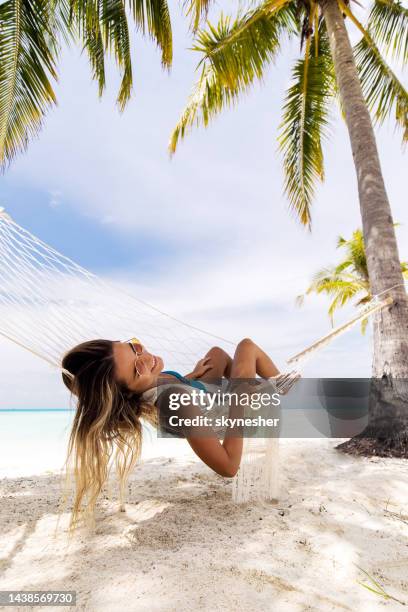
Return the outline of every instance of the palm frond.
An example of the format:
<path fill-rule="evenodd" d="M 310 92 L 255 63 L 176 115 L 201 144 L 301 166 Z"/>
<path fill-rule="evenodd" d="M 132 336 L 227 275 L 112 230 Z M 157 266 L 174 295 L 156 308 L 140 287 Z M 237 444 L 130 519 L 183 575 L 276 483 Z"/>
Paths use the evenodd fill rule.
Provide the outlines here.
<path fill-rule="evenodd" d="M 212 0 L 187 0 L 184 4 L 186 15 L 190 18 L 191 28 L 194 33 L 198 30 L 200 23 L 202 23 L 207 19 L 208 13 Z"/>
<path fill-rule="evenodd" d="M 306 46 L 304 59 L 296 62 L 292 75 L 293 83 L 287 93 L 280 130 L 279 143 L 284 159 L 285 183 L 285 191 L 289 199 L 290 205 L 303 224 L 311 226 L 311 213 L 310 209 L 314 194 L 316 180 L 324 180 L 324 171 L 322 147 L 322 139 L 327 133 L 329 122 L 329 103 L 335 91 L 335 82 L 334 71 L 325 24 L 321 20 L 319 31 L 314 33 L 313 38 L 318 37 L 318 54 L 311 39 Z"/>
<path fill-rule="evenodd" d="M 363 296 L 358 303 L 361 303 L 369 299 L 369 293 L 368 284 L 361 280 L 357 275 L 350 273 L 346 274 L 337 272 L 336 268 L 322 269 L 313 277 L 312 282 L 304 295 L 308 295 L 312 293 L 321 294 L 323 293 L 329 296 L 334 296 L 329 306 L 328 313 L 333 325 L 335 311 L 344 306 L 351 300 L 359 294 L 363 292 Z"/>
<path fill-rule="evenodd" d="M 408 278 L 408 262 L 404 261 L 402 262 L 401 263 L 401 271 L 404 278 Z"/>
<path fill-rule="evenodd" d="M 352 236 L 348 241 L 339 236 L 337 243 L 337 248 L 346 248 L 346 258 L 343 263 L 347 262 L 350 267 L 364 280 L 368 282 L 368 273 L 366 256 L 363 233 L 361 229 L 358 229 L 353 232 Z"/>
<path fill-rule="evenodd" d="M 209 121 L 223 109 L 234 104 L 244 92 L 248 90 L 255 80 L 262 79 L 265 68 L 277 54 L 280 44 L 280 34 L 294 26 L 294 4 L 289 4 L 268 13 L 263 6 L 238 18 L 233 22 L 222 16 L 217 26 L 208 25 L 208 30 L 198 32 L 197 43 L 194 49 L 203 55 L 199 65 L 201 73 L 179 121 L 171 136 L 169 147 L 170 152 L 174 153 L 180 139 L 184 138 L 188 130 L 195 125 L 208 125 Z M 272 2 L 268 1 L 269 9 Z"/>
<path fill-rule="evenodd" d="M 363 37 L 354 49 L 356 62 L 364 95 L 368 106 L 377 123 L 381 124 L 393 113 L 397 125 L 403 130 L 403 142 L 408 141 L 408 92 L 382 57 L 377 47 Z"/>
<path fill-rule="evenodd" d="M 167 0 L 129 0 L 129 4 L 132 14 L 137 26 L 143 33 L 147 33 L 157 44 L 161 51 L 162 61 L 163 67 L 170 68 L 172 61 L 173 54 L 172 31 L 170 13 Z"/>
<path fill-rule="evenodd" d="M 314 290 L 315 293 L 320 294 L 324 293 L 329 296 L 333 296 L 331 303 L 329 304 L 328 313 L 333 326 L 335 311 L 343 307 L 362 292 L 363 292 L 363 297 L 359 299 L 355 305 L 357 306 L 359 303 L 369 301 L 370 297 L 366 292 L 367 288 L 359 280 L 354 278 L 350 275 L 347 277 L 343 277 L 335 274 L 330 278 L 321 279 Z"/>
<path fill-rule="evenodd" d="M 79 35 L 82 40 L 91 65 L 93 77 L 98 83 L 99 95 L 102 95 L 105 85 L 105 53 L 111 53 L 115 56 L 118 66 L 122 73 L 122 77 L 117 100 L 119 107 L 123 109 L 131 94 L 132 82 L 132 65 L 127 17 L 123 0 L 71 0 L 71 14 L 72 22 L 77 26 Z"/>
<path fill-rule="evenodd" d="M 305 296 L 314 293 L 318 294 L 325 293 L 328 295 L 333 294 L 337 294 L 339 290 L 347 289 L 354 291 L 353 295 L 356 293 L 367 290 L 368 284 L 361 279 L 354 273 L 336 273 L 336 267 L 324 268 L 313 275 L 311 284 L 306 291 Z"/>
<path fill-rule="evenodd" d="M 67 46 L 76 40 L 77 32 L 75 25 L 72 19 L 71 4 L 71 0 L 49 0 L 50 10 L 49 8 L 50 28 L 51 32 L 57 32 Z M 53 44 L 52 39 L 48 43 Z"/>
<path fill-rule="evenodd" d="M 115 58 L 122 75 L 117 101 L 122 111 L 130 98 L 133 84 L 131 50 L 128 19 L 125 0 L 71 0 L 71 24 L 77 27 L 90 61 L 93 77 L 98 83 L 100 96 L 105 86 L 105 55 L 110 52 Z M 169 68 L 172 60 L 172 35 L 170 17 L 166 0 L 129 0 L 129 5 L 134 21 L 143 34 L 147 33 L 157 44 L 161 50 L 163 67 Z"/>
<path fill-rule="evenodd" d="M 367 105 L 372 113 L 376 122 L 382 124 L 390 115 L 394 111 L 396 123 L 403 131 L 403 142 L 408 141 L 408 93 L 382 56 L 372 37 L 371 32 L 362 25 L 349 8 L 342 0 L 338 0 L 340 8 L 351 20 L 364 36 L 354 49 L 356 63 Z"/>
<path fill-rule="evenodd" d="M 335 296 L 329 306 L 328 313 L 331 321 L 332 327 L 334 324 L 334 317 L 336 310 L 337 310 L 345 306 L 350 300 L 354 298 L 358 291 L 351 282 L 350 284 L 344 283 L 339 285 L 336 292 L 332 292 Z"/>
<path fill-rule="evenodd" d="M 349 240 L 339 235 L 337 242 L 337 247 L 344 248 L 347 256 L 335 266 L 323 268 L 315 273 L 309 286 L 304 294 L 297 297 L 296 302 L 300 307 L 303 303 L 305 296 L 314 293 L 318 295 L 325 294 L 332 298 L 328 311 L 332 324 L 333 324 L 335 311 L 345 305 L 351 300 L 358 297 L 353 306 L 360 307 L 369 303 L 372 297 L 367 269 L 367 265 L 363 234 L 362 229 L 356 229 Z M 408 262 L 401 261 L 401 270 L 404 277 L 408 279 Z M 364 335 L 369 320 L 366 318 L 361 321 L 361 330 Z"/>
<path fill-rule="evenodd" d="M 101 29 L 101 33 L 106 49 L 114 54 L 118 65 L 122 71 L 122 77 L 117 100 L 120 110 L 123 110 L 131 95 L 133 80 L 130 41 L 127 17 L 123 0 L 103 0 L 99 3 L 101 8 L 99 17 Z"/>
<path fill-rule="evenodd" d="M 239 92 L 226 87 L 211 65 L 204 65 L 202 69 L 200 77 L 198 81 L 195 85 L 184 110 L 176 126 L 171 135 L 169 145 L 169 153 L 174 155 L 179 141 L 183 139 L 193 126 L 208 125 L 210 120 L 225 108 L 234 104 L 238 100 Z"/>
<path fill-rule="evenodd" d="M 243 15 L 239 15 L 233 22 L 230 17 L 221 16 L 217 26 L 208 25 L 208 29 L 198 32 L 193 50 L 202 54 L 203 60 L 210 62 L 216 72 L 229 88 L 244 90 L 256 79 L 262 79 L 264 68 L 275 56 L 280 44 L 280 39 L 283 29 L 293 33 L 296 26 L 293 4 L 288 4 L 288 0 L 268 0 L 265 4 Z"/>
<path fill-rule="evenodd" d="M 0 5 L 0 164 L 3 169 L 18 153 L 25 150 L 29 139 L 39 133 L 46 112 L 56 103 L 56 97 L 50 81 L 57 78 L 56 68 L 59 46 L 55 28 L 55 22 L 50 11 L 50 5 L 44 0 L 7 0 Z"/>
<path fill-rule="evenodd" d="M 408 60 L 408 9 L 396 0 L 375 0 L 368 19 L 368 28 L 371 32 L 376 42 L 384 47 L 389 54 L 396 60 L 401 59 L 405 64 Z"/>
<path fill-rule="evenodd" d="M 366 288 L 368 293 L 356 302 L 355 306 L 361 306 L 369 303 L 372 299 L 372 297 L 370 293 L 369 292 L 369 288 L 368 283 Z"/>
<path fill-rule="evenodd" d="M 335 273 L 338 274 L 342 273 L 343 272 L 348 269 L 353 267 L 353 263 L 352 260 L 347 260 L 347 259 L 339 263 L 335 268 Z"/>
<path fill-rule="evenodd" d="M 72 0 L 70 7 L 70 25 L 77 30 L 79 37 L 88 56 L 92 71 L 92 77 L 98 82 L 99 95 L 102 95 L 106 83 L 105 74 L 105 42 L 102 34 L 100 20 L 100 15 L 102 8 L 98 1 L 90 0 Z"/>
<path fill-rule="evenodd" d="M 285 25 L 288 30 L 292 29 L 292 33 L 299 33 L 299 24 L 297 16 L 296 5 L 292 0 L 264 0 L 263 4 L 257 5 L 255 9 L 251 9 L 245 12 L 239 11 L 235 19 L 233 20 L 222 13 L 219 23 L 219 27 L 222 33 L 221 38 L 212 42 L 208 48 L 209 54 L 218 53 L 225 47 L 231 48 L 231 44 L 235 44 L 237 49 L 242 45 L 254 44 L 259 37 L 263 43 L 267 42 L 265 36 L 269 31 L 264 32 L 262 28 L 285 6 L 287 11 L 280 12 L 279 17 L 281 25 Z M 228 28 L 223 28 L 223 24 L 230 24 Z M 215 27 L 213 29 L 215 36 L 217 36 Z M 211 23 L 207 24 L 211 29 Z"/>
<path fill-rule="evenodd" d="M 357 229 L 352 234 L 351 238 L 347 239 L 342 236 L 337 237 L 337 247 L 345 250 L 345 258 L 335 265 L 318 270 L 313 276 L 309 286 L 303 295 L 297 296 L 296 303 L 299 307 L 304 303 L 305 297 L 313 293 L 317 295 L 324 294 L 331 298 L 328 311 L 332 324 L 336 310 L 342 307 L 354 298 L 358 298 L 354 303 L 355 307 L 364 306 L 372 300 L 364 243 L 363 233 L 361 229 Z M 408 279 L 408 261 L 400 261 L 402 276 Z M 361 330 L 364 335 L 368 323 L 368 319 L 362 319 Z M 394 223 L 395 228 L 400 224 Z"/>
<path fill-rule="evenodd" d="M 364 336 L 365 335 L 367 326 L 368 326 L 369 320 L 369 318 L 363 318 L 360 325 L 361 328 L 361 332 Z"/>

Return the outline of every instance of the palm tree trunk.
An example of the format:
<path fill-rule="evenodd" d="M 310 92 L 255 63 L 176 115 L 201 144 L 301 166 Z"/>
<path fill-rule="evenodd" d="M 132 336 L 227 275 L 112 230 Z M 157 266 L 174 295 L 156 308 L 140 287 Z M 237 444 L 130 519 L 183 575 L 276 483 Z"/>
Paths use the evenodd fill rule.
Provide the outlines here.
<path fill-rule="evenodd" d="M 400 261 L 391 210 L 384 184 L 372 123 L 363 95 L 347 30 L 337 0 L 321 0 L 321 6 L 328 32 L 336 76 L 349 134 L 356 171 L 364 238 L 371 291 L 375 295 L 393 287 L 389 294 L 395 299 L 392 305 L 383 309 L 374 321 L 374 353 L 372 373 L 373 379 L 381 379 L 386 387 L 387 402 L 384 402 L 382 396 L 376 404 L 381 407 L 381 413 L 384 417 L 384 405 L 394 409 L 401 415 L 401 401 L 408 414 L 405 394 L 401 395 L 401 381 L 408 380 L 408 302 L 400 266 Z M 405 426 L 408 434 L 408 422 Z"/>

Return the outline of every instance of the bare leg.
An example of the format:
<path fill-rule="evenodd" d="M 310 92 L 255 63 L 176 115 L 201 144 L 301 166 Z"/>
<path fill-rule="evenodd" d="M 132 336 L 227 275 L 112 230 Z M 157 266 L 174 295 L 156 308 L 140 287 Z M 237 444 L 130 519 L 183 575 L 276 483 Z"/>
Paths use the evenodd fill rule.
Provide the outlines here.
<path fill-rule="evenodd" d="M 277 376 L 280 372 L 268 355 L 250 339 L 246 338 L 239 342 L 236 349 L 231 369 L 231 378 L 255 378 L 257 375 L 266 378 Z"/>
<path fill-rule="evenodd" d="M 252 340 L 245 338 L 237 344 L 233 360 L 222 348 L 214 347 L 209 350 L 204 357 L 211 357 L 212 367 L 198 379 L 205 381 L 205 380 L 214 382 L 222 377 L 229 378 L 255 378 L 257 374 L 263 378 L 267 378 L 275 376 L 280 373 L 278 369 L 269 356 L 257 345 Z"/>
<path fill-rule="evenodd" d="M 199 379 L 204 381 L 215 382 L 223 378 L 229 378 L 231 374 L 232 358 L 222 349 L 218 347 L 212 347 L 205 356 L 211 358 L 212 367 L 203 374 Z"/>
<path fill-rule="evenodd" d="M 246 338 L 239 342 L 236 348 L 231 368 L 231 378 L 233 382 L 236 379 L 255 379 L 257 375 L 266 378 L 272 377 L 278 375 L 279 371 L 267 354 L 250 339 Z M 235 461 L 240 462 L 243 448 L 243 427 L 235 427 L 227 430 L 223 443 L 223 447 L 227 452 L 229 456 L 234 456 Z M 245 416 L 245 408 L 239 404 L 232 402 L 229 408 L 229 418 L 241 418 Z M 237 382 L 239 387 L 242 382 Z"/>

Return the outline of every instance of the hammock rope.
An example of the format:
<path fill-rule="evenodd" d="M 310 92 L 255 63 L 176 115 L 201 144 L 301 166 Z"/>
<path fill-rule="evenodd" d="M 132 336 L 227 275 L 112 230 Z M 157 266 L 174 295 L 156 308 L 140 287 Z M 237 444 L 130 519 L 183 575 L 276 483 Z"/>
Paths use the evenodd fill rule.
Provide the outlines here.
<path fill-rule="evenodd" d="M 178 319 L 137 298 L 121 285 L 100 278 L 60 253 L 14 222 L 4 210 L 0 208 L 0 334 L 60 370 L 62 355 L 73 346 L 91 338 L 128 338 L 137 335 L 143 338 L 151 351 L 160 355 L 175 368 L 187 371 L 215 342 L 227 350 L 236 343 Z M 233 482 L 233 500 L 239 502 L 255 498 L 266 499 L 276 498 L 278 489 L 277 439 L 271 438 L 266 440 L 245 439 L 241 467 Z M 271 379 L 280 393 L 287 393 L 299 377 L 305 361 L 334 339 L 347 331 L 358 322 L 376 312 L 392 302 L 392 298 L 385 295 L 396 287 L 390 287 L 373 298 L 355 317 L 334 329 L 288 360 L 289 370 Z"/>

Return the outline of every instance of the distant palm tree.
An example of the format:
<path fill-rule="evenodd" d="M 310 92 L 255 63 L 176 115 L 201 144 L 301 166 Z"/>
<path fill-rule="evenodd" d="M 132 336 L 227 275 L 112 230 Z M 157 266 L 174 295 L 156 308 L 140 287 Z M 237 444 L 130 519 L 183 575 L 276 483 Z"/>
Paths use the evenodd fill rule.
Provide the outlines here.
<path fill-rule="evenodd" d="M 122 111 L 130 97 L 133 82 L 130 35 L 128 22 L 130 17 L 142 33 L 147 33 L 157 44 L 161 50 L 162 66 L 169 68 L 172 61 L 172 33 L 167 0 L 6 0 L 0 4 L 0 167 L 5 168 L 19 152 L 24 151 L 32 138 L 38 134 L 47 111 L 57 102 L 52 83 L 58 76 L 57 66 L 63 40 L 67 43 L 77 42 L 81 44 L 89 57 L 93 77 L 98 83 L 100 96 L 105 88 L 105 57 L 110 54 L 114 57 L 122 75 L 117 101 Z"/>
<path fill-rule="evenodd" d="M 193 126 L 206 125 L 226 107 L 235 105 L 241 96 L 257 81 L 262 81 L 267 70 L 288 40 L 298 37 L 304 56 L 295 62 L 292 74 L 292 83 L 287 92 L 279 138 L 285 174 L 285 189 L 291 208 L 302 223 L 310 227 L 312 204 L 316 182 L 324 179 L 323 141 L 328 132 L 330 104 L 339 98 L 349 134 L 356 173 L 371 295 L 378 295 L 387 292 L 394 302 L 375 315 L 372 378 L 382 381 L 388 400 L 381 405 L 391 405 L 401 417 L 392 440 L 382 434 L 376 438 L 371 447 L 364 442 L 361 447 L 366 453 L 379 453 L 384 440 L 393 453 L 408 455 L 408 398 L 400 390 L 399 381 L 408 381 L 408 300 L 404 285 L 391 210 L 384 183 L 370 112 L 375 122 L 382 123 L 392 115 L 398 127 L 402 129 L 404 142 L 408 140 L 408 93 L 387 62 L 380 49 L 397 61 L 408 59 L 408 10 L 397 0 L 375 0 L 371 3 L 366 28 L 362 25 L 350 8 L 348 0 L 258 0 L 258 4 L 249 0 L 248 10 L 232 18 L 221 15 L 217 25 L 207 23 L 206 29 L 198 30 L 194 50 L 201 54 L 198 80 L 170 140 L 169 150 L 174 153 L 179 142 Z M 189 0 L 194 27 L 198 28 L 201 18 L 205 16 L 213 0 Z M 346 24 L 346 18 L 363 36 L 356 46 L 352 48 Z M 339 176 L 343 176 L 343 169 L 338 167 Z"/>
<path fill-rule="evenodd" d="M 302 305 L 306 296 L 314 293 L 319 295 L 324 293 L 332 299 L 328 311 L 329 316 L 333 326 L 335 312 L 346 305 L 352 300 L 358 298 L 354 305 L 357 307 L 369 303 L 373 297 L 371 293 L 362 231 L 358 229 L 353 232 L 352 237 L 348 240 L 340 236 L 337 241 L 337 248 L 342 248 L 346 251 L 344 257 L 337 265 L 321 269 L 314 275 L 311 283 L 304 294 L 297 297 L 297 305 Z M 401 264 L 401 271 L 404 277 L 408 280 L 408 262 L 404 260 Z M 369 318 L 364 318 L 361 324 L 362 331 L 364 334 Z"/>

